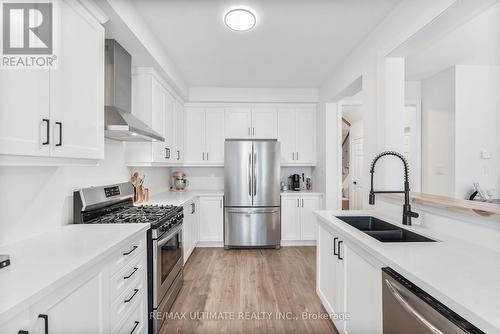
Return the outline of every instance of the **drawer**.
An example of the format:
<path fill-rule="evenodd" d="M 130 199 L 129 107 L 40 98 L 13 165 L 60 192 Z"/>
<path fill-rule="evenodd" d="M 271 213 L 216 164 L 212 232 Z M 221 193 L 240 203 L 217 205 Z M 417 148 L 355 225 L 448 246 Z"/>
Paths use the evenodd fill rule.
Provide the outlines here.
<path fill-rule="evenodd" d="M 111 277 L 110 292 L 110 297 L 111 301 L 115 301 L 115 299 L 127 290 L 130 290 L 133 284 L 136 284 L 137 279 L 144 280 L 146 279 L 145 273 L 147 269 L 147 265 L 145 251 L 137 254 Z"/>
<path fill-rule="evenodd" d="M 127 243 L 123 246 L 112 256 L 110 266 L 111 273 L 112 275 L 123 268 L 130 261 L 139 253 L 144 252 L 146 248 L 145 246 L 146 242 L 146 237 L 145 233 L 139 237 Z"/>
<path fill-rule="evenodd" d="M 147 296 L 146 285 L 143 279 L 138 279 L 136 278 L 130 286 L 130 288 L 128 288 L 121 294 L 120 294 L 116 300 L 112 301 L 110 310 L 111 324 L 116 324 L 121 323 L 127 314 L 136 307 L 139 303 L 145 299 L 145 294 Z"/>
<path fill-rule="evenodd" d="M 145 333 L 146 326 L 146 315 L 147 313 L 145 300 L 143 299 L 137 301 L 130 313 L 127 313 L 122 322 L 117 325 L 112 332 L 112 334 L 134 334 Z"/>

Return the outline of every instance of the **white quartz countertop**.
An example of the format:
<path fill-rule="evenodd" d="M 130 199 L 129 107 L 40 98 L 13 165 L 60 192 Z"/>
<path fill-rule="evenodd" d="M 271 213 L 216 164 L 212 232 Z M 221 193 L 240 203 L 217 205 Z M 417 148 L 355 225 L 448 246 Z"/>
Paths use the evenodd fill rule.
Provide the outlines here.
<path fill-rule="evenodd" d="M 349 241 L 356 244 L 421 288 L 438 300 L 482 330 L 488 333 L 500 333 L 500 252 L 466 242 L 443 234 L 422 226 L 415 226 L 408 227 L 371 211 L 317 211 L 316 214 L 321 222 L 340 232 Z M 335 215 L 371 215 L 412 231 L 439 241 L 427 243 L 383 243 L 336 218 Z"/>
<path fill-rule="evenodd" d="M 150 228 L 148 224 L 117 224 L 75 225 L 71 224 L 53 230 L 23 241 L 0 247 L 0 254 L 9 254 L 11 258 L 11 265 L 0 270 L 0 323 L 4 322 L 33 303 L 37 302 L 94 265 L 105 259 L 130 239 Z"/>
<path fill-rule="evenodd" d="M 140 204 L 155 205 L 170 205 L 181 206 L 197 197 L 204 196 L 224 196 L 224 190 L 187 190 L 183 192 L 179 192 L 167 191 L 152 195 L 147 202 L 146 202 Z"/>

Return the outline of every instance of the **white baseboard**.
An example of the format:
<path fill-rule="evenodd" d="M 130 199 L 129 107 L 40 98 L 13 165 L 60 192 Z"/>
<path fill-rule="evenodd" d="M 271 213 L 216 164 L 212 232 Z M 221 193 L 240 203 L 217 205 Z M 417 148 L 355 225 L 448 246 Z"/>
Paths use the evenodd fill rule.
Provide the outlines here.
<path fill-rule="evenodd" d="M 224 246 L 223 241 L 198 241 L 195 247 L 205 248 L 216 247 L 222 247 Z"/>
<path fill-rule="evenodd" d="M 282 240 L 281 242 L 281 246 L 314 246 L 316 245 L 316 241 L 314 240 Z"/>

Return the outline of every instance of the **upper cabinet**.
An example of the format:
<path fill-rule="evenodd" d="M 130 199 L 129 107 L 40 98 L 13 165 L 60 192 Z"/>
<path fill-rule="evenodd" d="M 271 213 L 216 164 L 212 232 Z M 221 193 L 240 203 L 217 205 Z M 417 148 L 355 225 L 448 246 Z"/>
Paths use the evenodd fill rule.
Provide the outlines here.
<path fill-rule="evenodd" d="M 248 138 L 261 139 L 277 139 L 277 111 L 275 107 L 263 107 L 255 106 L 253 107 L 228 107 L 225 112 L 226 138 L 237 139 L 244 139 Z"/>
<path fill-rule="evenodd" d="M 132 113 L 158 133 L 165 138 L 165 142 L 126 142 L 125 160 L 128 165 L 141 165 L 146 164 L 173 165 L 181 163 L 184 155 L 184 125 L 183 104 L 167 90 L 166 85 L 156 73 L 151 68 L 138 68 L 134 73 L 132 77 Z"/>
<path fill-rule="evenodd" d="M 104 157 L 104 28 L 78 1 L 61 1 L 60 6 L 60 31 L 55 31 L 59 39 L 59 47 L 57 51 L 58 62 L 57 67 L 49 69 L 25 70 L 4 70 L 0 76 L 0 152 L 0 164 L 47 164 L 52 165 L 93 162 Z"/>
<path fill-rule="evenodd" d="M 297 107 L 287 107 L 279 108 L 278 113 L 278 139 L 281 143 L 281 163 L 284 165 L 316 165 L 316 111 L 315 107 L 309 106 L 301 106 Z"/>
<path fill-rule="evenodd" d="M 185 111 L 185 152 L 184 163 L 188 165 L 223 165 L 224 161 L 224 108 L 212 107 L 188 107 Z"/>

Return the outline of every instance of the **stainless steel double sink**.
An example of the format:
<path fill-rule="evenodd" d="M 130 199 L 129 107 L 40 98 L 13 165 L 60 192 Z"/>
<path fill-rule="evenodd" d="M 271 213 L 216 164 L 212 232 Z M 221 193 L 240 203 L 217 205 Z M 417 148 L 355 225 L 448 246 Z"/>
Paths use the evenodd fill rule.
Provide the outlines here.
<path fill-rule="evenodd" d="M 435 241 L 419 234 L 412 232 L 389 223 L 372 216 L 335 216 L 337 218 L 361 231 L 382 242 L 392 243 L 403 242 L 435 242 Z"/>

